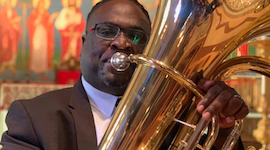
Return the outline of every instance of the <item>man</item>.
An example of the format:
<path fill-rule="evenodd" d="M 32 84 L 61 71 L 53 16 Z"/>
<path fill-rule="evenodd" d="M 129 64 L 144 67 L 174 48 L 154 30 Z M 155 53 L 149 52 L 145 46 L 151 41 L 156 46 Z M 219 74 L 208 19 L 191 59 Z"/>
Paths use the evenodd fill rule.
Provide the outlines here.
<path fill-rule="evenodd" d="M 83 32 L 85 27 L 85 23 L 82 12 L 77 8 L 76 4 L 76 0 L 68 0 L 68 7 L 62 9 L 59 14 L 55 22 L 55 26 L 58 31 L 59 29 L 59 32 L 61 36 L 61 41 L 62 51 L 60 60 L 63 62 L 68 61 L 71 57 L 76 58 L 78 61 L 81 49 L 81 37 L 80 37 Z"/>
<path fill-rule="evenodd" d="M 4 133 L 2 138 L 3 150 L 38 150 L 42 149 L 49 150 L 96 150 L 113 116 L 118 97 L 122 96 L 130 80 L 134 70 L 132 67 L 123 72 L 118 72 L 114 70 L 108 61 L 115 52 L 119 51 L 127 53 L 142 53 L 143 49 L 147 42 L 143 40 L 134 40 L 129 36 L 127 37 L 125 33 L 140 33 L 145 36 L 149 35 L 151 27 L 149 16 L 142 6 L 136 0 L 105 0 L 97 4 L 88 15 L 86 29 L 87 33 L 83 38 L 83 44 L 80 61 L 81 62 L 82 78 L 76 83 L 74 87 L 45 94 L 31 100 L 25 100 L 15 101 L 11 106 L 6 121 L 8 127 L 8 131 Z M 236 91 L 227 86 L 222 82 L 215 83 L 203 79 L 199 81 L 198 86 L 204 90 L 208 91 L 205 97 L 198 106 L 198 111 L 203 112 L 203 116 L 207 119 L 212 115 L 220 112 L 225 116 L 231 117 L 223 120 L 223 127 L 231 127 L 235 119 L 240 119 L 247 115 L 248 109 L 241 99 L 233 96 L 237 94 Z M 238 143 L 235 148 L 238 148 Z M 224 107 L 225 105 L 230 107 Z M 221 144 L 217 143 L 217 146 Z"/>
<path fill-rule="evenodd" d="M 13 7 L 13 0 L 7 0 L 3 3 L 5 4 L 0 10 L 0 33 L 1 37 L 0 46 L 0 63 L 1 65 L 0 72 L 4 72 L 7 67 L 11 72 L 16 72 L 15 66 L 17 57 L 18 50 L 18 46 L 21 33 L 21 27 L 20 22 L 21 18 Z"/>
<path fill-rule="evenodd" d="M 52 66 L 52 62 L 54 43 L 54 29 L 53 22 L 55 15 L 56 14 L 50 15 L 47 10 L 45 2 L 49 3 L 51 1 L 39 0 L 38 0 L 37 4 L 31 13 L 30 13 L 27 24 L 28 25 L 29 37 L 30 52 L 29 55 L 29 69 L 31 72 L 38 73 L 45 73 L 50 70 Z"/>

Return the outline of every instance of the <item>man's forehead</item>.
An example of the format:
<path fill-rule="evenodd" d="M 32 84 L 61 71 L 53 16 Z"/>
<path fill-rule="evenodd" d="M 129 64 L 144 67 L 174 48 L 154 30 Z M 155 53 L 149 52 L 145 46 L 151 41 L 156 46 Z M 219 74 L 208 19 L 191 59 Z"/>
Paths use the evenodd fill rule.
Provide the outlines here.
<path fill-rule="evenodd" d="M 101 23 L 110 22 L 116 24 L 121 27 L 126 28 L 124 27 L 136 26 L 148 31 L 150 31 L 149 26 L 150 28 L 150 23 L 148 19 L 139 6 L 138 6 L 134 3 L 130 1 L 124 0 L 116 0 L 114 1 L 110 1 L 104 4 L 95 10 L 91 16 L 89 21 L 91 25 L 93 25 L 97 23 Z"/>

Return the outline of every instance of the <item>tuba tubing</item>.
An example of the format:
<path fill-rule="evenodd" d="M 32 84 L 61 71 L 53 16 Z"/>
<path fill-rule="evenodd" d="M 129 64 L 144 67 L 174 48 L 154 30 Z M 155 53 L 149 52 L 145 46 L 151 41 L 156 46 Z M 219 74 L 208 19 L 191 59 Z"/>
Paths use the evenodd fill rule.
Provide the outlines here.
<path fill-rule="evenodd" d="M 187 78 L 175 69 L 168 66 L 162 62 L 143 55 L 138 54 L 136 55 L 130 54 L 128 57 L 125 53 L 119 52 L 117 52 L 112 56 L 111 61 L 111 65 L 118 71 L 124 71 L 130 63 L 132 63 L 148 65 L 162 71 L 164 73 L 165 73 L 171 77 L 180 84 L 184 86 L 186 88 L 191 91 L 197 96 L 201 98 L 203 98 L 203 93 L 201 93 L 198 89 L 197 91 L 196 85 L 193 81 Z M 199 141 L 204 132 L 203 132 L 206 128 L 208 126 L 209 122 L 203 118 L 201 118 L 197 125 L 192 128 L 194 128 L 194 132 L 190 138 L 189 142 L 183 141 L 184 140 L 180 141 L 177 142 L 182 143 L 182 146 L 178 146 L 177 150 L 183 148 L 190 150 L 188 149 L 194 149 L 198 146 L 201 149 L 210 149 L 215 141 L 216 137 L 217 137 L 218 129 L 219 127 L 217 122 L 218 119 L 214 116 L 212 119 L 212 129 L 203 147 L 199 145 L 198 144 Z M 237 120 L 233 129 L 223 145 L 222 150 L 231 150 L 240 136 L 243 127 L 242 123 L 244 122 L 241 120 Z M 139 147 L 142 149 L 146 149 L 146 147 L 150 147 L 147 144 L 152 142 L 153 141 L 148 141 L 148 142 L 144 147 Z M 189 126 L 190 125 L 185 123 L 181 122 L 179 122 L 184 124 L 185 125 Z M 155 139 L 154 134 L 151 138 Z"/>
<path fill-rule="evenodd" d="M 134 62 L 138 63 L 137 68 L 110 124 L 99 147 L 100 150 L 130 150 L 139 149 L 158 150 L 168 134 L 176 123 L 175 118 L 181 118 L 180 122 L 184 122 L 185 125 L 180 127 L 175 139 L 179 139 L 176 143 L 174 148 L 179 149 L 193 149 L 197 146 L 203 149 L 210 149 L 218 132 L 218 119 L 212 118 L 212 124 L 211 132 L 215 135 L 207 139 L 209 144 L 202 146 L 197 145 L 198 141 L 208 124 L 196 110 L 196 106 L 192 99 L 193 92 L 199 94 L 194 83 L 189 82 L 178 84 L 184 80 L 191 81 L 193 72 L 198 72 L 202 71 L 205 78 L 214 79 L 220 74 L 220 68 L 227 57 L 234 50 L 242 44 L 260 35 L 270 32 L 270 8 L 269 3 L 259 0 L 240 1 L 234 0 L 199 0 L 195 1 L 191 0 L 160 0 L 156 15 L 153 23 L 151 35 L 148 43 L 142 55 L 136 55 L 126 56 L 116 61 L 116 64 L 126 68 L 126 64 L 121 65 L 122 62 Z M 235 123 L 235 128 L 222 149 L 229 149 L 234 144 L 240 133 L 242 124 L 241 120 Z M 184 79 L 179 79 L 181 75 Z"/>

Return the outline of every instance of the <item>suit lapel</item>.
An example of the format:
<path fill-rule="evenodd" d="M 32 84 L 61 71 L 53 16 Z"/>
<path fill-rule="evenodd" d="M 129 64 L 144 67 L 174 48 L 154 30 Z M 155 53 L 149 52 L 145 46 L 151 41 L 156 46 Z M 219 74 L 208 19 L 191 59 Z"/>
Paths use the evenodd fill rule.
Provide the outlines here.
<path fill-rule="evenodd" d="M 75 124 L 78 149 L 79 150 L 84 150 L 89 149 L 93 150 L 98 149 L 97 144 L 95 128 L 93 116 L 89 102 L 85 91 L 82 85 L 81 80 L 78 80 L 78 81 L 75 85 L 72 92 L 70 102 L 69 104 L 71 112 L 73 116 Z"/>

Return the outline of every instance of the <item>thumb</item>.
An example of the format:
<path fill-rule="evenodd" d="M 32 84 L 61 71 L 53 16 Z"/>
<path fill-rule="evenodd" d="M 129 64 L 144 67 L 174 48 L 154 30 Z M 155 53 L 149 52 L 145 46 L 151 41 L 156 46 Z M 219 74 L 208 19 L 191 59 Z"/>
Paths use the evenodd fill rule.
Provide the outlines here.
<path fill-rule="evenodd" d="M 228 128 L 234 126 L 235 122 L 235 118 L 233 117 L 220 117 L 220 118 L 219 122 L 220 120 L 219 126 L 220 124 L 220 128 Z"/>

